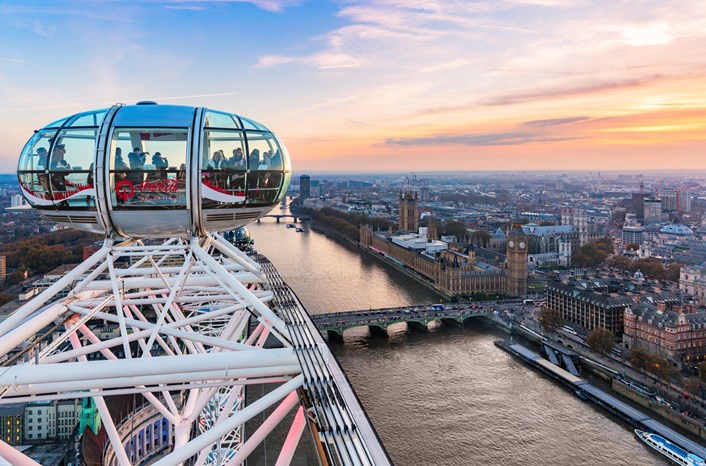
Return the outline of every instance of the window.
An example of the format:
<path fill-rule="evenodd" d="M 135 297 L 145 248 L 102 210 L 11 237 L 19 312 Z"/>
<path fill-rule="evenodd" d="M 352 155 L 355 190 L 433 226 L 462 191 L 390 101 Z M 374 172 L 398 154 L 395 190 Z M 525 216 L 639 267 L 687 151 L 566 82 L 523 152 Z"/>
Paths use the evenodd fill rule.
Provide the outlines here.
<path fill-rule="evenodd" d="M 52 198 L 49 187 L 49 154 L 50 146 L 56 134 L 56 130 L 42 130 L 35 134 L 25 146 L 20 157 L 18 173 L 21 188 L 27 198 L 29 203 L 34 206 L 47 206 L 52 205 Z"/>
<path fill-rule="evenodd" d="M 274 137 L 271 133 L 262 133 L 249 131 L 246 133 L 249 153 L 248 157 L 247 198 L 247 204 L 271 204 L 275 203 L 282 185 L 284 168 L 283 153 Z"/>
<path fill-rule="evenodd" d="M 204 208 L 215 208 L 232 207 L 243 204 L 245 200 L 245 194 L 247 163 L 247 151 L 243 133 L 239 131 L 207 130 L 205 134 L 202 158 L 200 165 L 201 175 L 202 204 Z"/>
<path fill-rule="evenodd" d="M 109 162 L 110 182 L 112 205 L 115 210 L 150 209 L 182 209 L 186 207 L 186 186 L 187 182 L 186 163 L 188 130 L 184 129 L 146 128 L 142 129 L 114 129 Z"/>
<path fill-rule="evenodd" d="M 93 192 L 93 176 L 92 172 L 95 149 L 96 129 L 61 130 L 57 135 L 51 130 L 45 133 L 39 132 L 40 136 L 32 148 L 32 152 L 20 161 L 35 169 L 30 172 L 21 173 L 22 183 L 33 187 L 30 190 L 41 198 L 52 200 L 62 208 L 79 207 L 77 208 L 95 210 L 95 196 Z M 36 161 L 33 159 L 36 152 Z"/>

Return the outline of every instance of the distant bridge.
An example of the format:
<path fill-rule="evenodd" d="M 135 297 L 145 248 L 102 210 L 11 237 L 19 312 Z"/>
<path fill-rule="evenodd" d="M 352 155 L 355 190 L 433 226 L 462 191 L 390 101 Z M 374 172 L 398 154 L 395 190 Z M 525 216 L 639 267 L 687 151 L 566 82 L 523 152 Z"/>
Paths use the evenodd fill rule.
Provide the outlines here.
<path fill-rule="evenodd" d="M 301 220 L 302 221 L 310 221 L 311 217 L 308 215 L 281 214 L 268 214 L 258 218 L 257 223 L 260 223 L 261 218 L 275 218 L 277 223 L 280 223 L 280 219 L 285 218 L 289 218 L 293 219 L 293 222 L 296 223 Z"/>
<path fill-rule="evenodd" d="M 313 321 L 321 332 L 328 331 L 329 337 L 341 339 L 344 331 L 351 328 L 363 326 L 368 326 L 372 332 L 386 333 L 388 326 L 400 322 L 405 322 L 411 328 L 416 328 L 426 331 L 428 323 L 434 321 L 460 326 L 464 325 L 467 320 L 476 317 L 491 317 L 494 310 L 522 306 L 521 302 L 509 302 L 499 303 L 495 301 L 489 301 L 480 303 L 458 303 L 441 305 L 435 304 L 392 308 L 388 308 L 310 315 Z"/>

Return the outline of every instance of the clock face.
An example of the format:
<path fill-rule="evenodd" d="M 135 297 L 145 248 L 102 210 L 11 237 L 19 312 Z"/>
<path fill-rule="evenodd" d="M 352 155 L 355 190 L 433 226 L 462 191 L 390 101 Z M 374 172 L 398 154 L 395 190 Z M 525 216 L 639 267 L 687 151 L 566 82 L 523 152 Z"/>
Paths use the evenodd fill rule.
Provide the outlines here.
<path fill-rule="evenodd" d="M 520 242 L 519 245 L 520 249 L 524 249 L 525 245 L 525 243 L 524 242 Z"/>
<path fill-rule="evenodd" d="M 514 247 L 514 243 L 515 245 L 514 241 L 510 240 L 508 244 L 510 248 Z"/>

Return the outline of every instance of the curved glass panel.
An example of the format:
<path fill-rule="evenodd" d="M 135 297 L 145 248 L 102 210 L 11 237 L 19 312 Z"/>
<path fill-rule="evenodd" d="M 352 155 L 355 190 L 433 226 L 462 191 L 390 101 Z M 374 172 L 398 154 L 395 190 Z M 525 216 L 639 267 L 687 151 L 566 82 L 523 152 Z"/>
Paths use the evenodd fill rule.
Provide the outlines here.
<path fill-rule="evenodd" d="M 109 163 L 111 203 L 114 210 L 166 209 L 186 209 L 186 194 L 187 172 L 186 162 L 188 134 L 188 129 L 144 128 L 116 128 L 113 133 Z"/>
<path fill-rule="evenodd" d="M 247 197 L 247 204 L 261 205 L 274 203 L 277 197 L 283 179 L 282 175 L 283 165 L 282 155 L 272 133 L 246 132 L 249 152 L 247 184 L 248 188 Z"/>
<path fill-rule="evenodd" d="M 284 170 L 290 172 L 291 172 L 292 168 L 291 163 L 291 158 L 287 149 L 283 142 L 278 138 L 275 138 L 279 146 L 280 152 L 281 152 L 284 165 Z"/>
<path fill-rule="evenodd" d="M 269 131 L 265 126 L 255 121 L 241 116 L 240 118 L 242 122 L 244 129 L 248 130 Z"/>
<path fill-rule="evenodd" d="M 248 175 L 247 205 L 271 205 L 275 203 L 283 180 L 283 173 L 279 172 L 259 171 Z"/>
<path fill-rule="evenodd" d="M 204 136 L 203 158 L 200 164 L 201 174 L 202 208 L 222 208 L 242 206 L 245 200 L 246 173 L 247 165 L 245 139 L 242 131 L 206 130 Z"/>
<path fill-rule="evenodd" d="M 66 117 L 61 119 L 60 119 L 53 122 L 45 126 L 44 128 L 54 128 L 63 126 L 63 125 L 70 117 Z"/>
<path fill-rule="evenodd" d="M 211 110 L 207 110 L 205 113 L 204 124 L 205 127 L 212 128 L 239 129 L 239 125 L 237 121 L 231 115 L 222 112 L 218 112 Z"/>
<path fill-rule="evenodd" d="M 49 151 L 51 142 L 56 134 L 56 130 L 48 130 L 44 129 L 34 134 L 25 146 L 20 156 L 18 168 L 18 178 L 23 193 L 30 205 L 37 207 L 52 205 L 51 196 L 49 185 Z"/>
<path fill-rule="evenodd" d="M 82 127 L 98 127 L 101 123 L 106 114 L 107 110 L 106 109 L 102 109 L 96 111 L 88 112 L 74 116 L 70 122 L 69 122 L 68 126 L 75 127 L 81 126 Z"/>
<path fill-rule="evenodd" d="M 252 170 L 274 170 L 279 171 L 283 170 L 283 165 L 282 154 L 279 146 L 271 133 L 265 133 L 247 132 L 248 148 L 250 152 L 248 159 L 248 169 Z"/>
<path fill-rule="evenodd" d="M 282 201 L 286 195 L 290 183 L 291 177 L 291 172 L 285 172 L 284 174 L 284 178 L 283 182 L 281 186 L 279 195 L 277 197 L 276 202 L 278 203 Z"/>
<path fill-rule="evenodd" d="M 93 168 L 95 153 L 95 142 L 97 129 L 70 129 L 60 131 L 52 146 L 52 152 L 49 158 L 49 181 L 53 199 L 59 202 L 60 207 L 75 207 L 91 210 L 95 209 L 95 195 L 93 175 Z"/>

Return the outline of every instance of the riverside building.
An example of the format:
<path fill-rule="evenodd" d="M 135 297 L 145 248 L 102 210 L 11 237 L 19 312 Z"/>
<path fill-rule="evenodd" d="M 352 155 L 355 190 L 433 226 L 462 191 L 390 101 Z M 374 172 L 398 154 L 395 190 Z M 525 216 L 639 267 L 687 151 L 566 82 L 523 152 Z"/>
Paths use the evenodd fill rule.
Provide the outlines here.
<path fill-rule="evenodd" d="M 626 310 L 624 317 L 623 345 L 627 348 L 639 347 L 650 353 L 664 357 L 674 362 L 696 361 L 703 359 L 706 355 L 706 312 L 683 312 L 688 310 L 679 306 L 674 306 L 672 310 L 667 309 L 665 302 L 654 305 L 643 301 Z"/>
<path fill-rule="evenodd" d="M 469 295 L 474 293 L 503 294 L 514 296 L 524 296 L 527 292 L 527 255 L 526 238 L 520 234 L 509 235 L 508 244 L 508 255 L 505 263 L 498 267 L 477 260 L 475 252 L 467 248 L 450 247 L 444 242 L 428 239 L 426 228 L 421 228 L 418 234 L 391 235 L 386 232 L 376 232 L 369 226 L 360 226 L 360 245 L 384 257 L 393 263 L 413 271 L 427 280 L 442 293 L 452 296 L 457 295 Z"/>
<path fill-rule="evenodd" d="M 559 310 L 563 320 L 582 327 L 589 331 L 599 328 L 604 328 L 611 331 L 616 337 L 622 335 L 624 326 L 623 316 L 627 309 L 642 301 L 655 304 L 662 303 L 669 305 L 680 303 L 680 293 L 669 290 L 664 290 L 652 283 L 644 281 L 639 272 L 632 278 L 627 278 L 612 276 L 591 276 L 585 275 L 580 278 L 567 277 L 551 279 L 547 285 L 547 307 Z"/>

